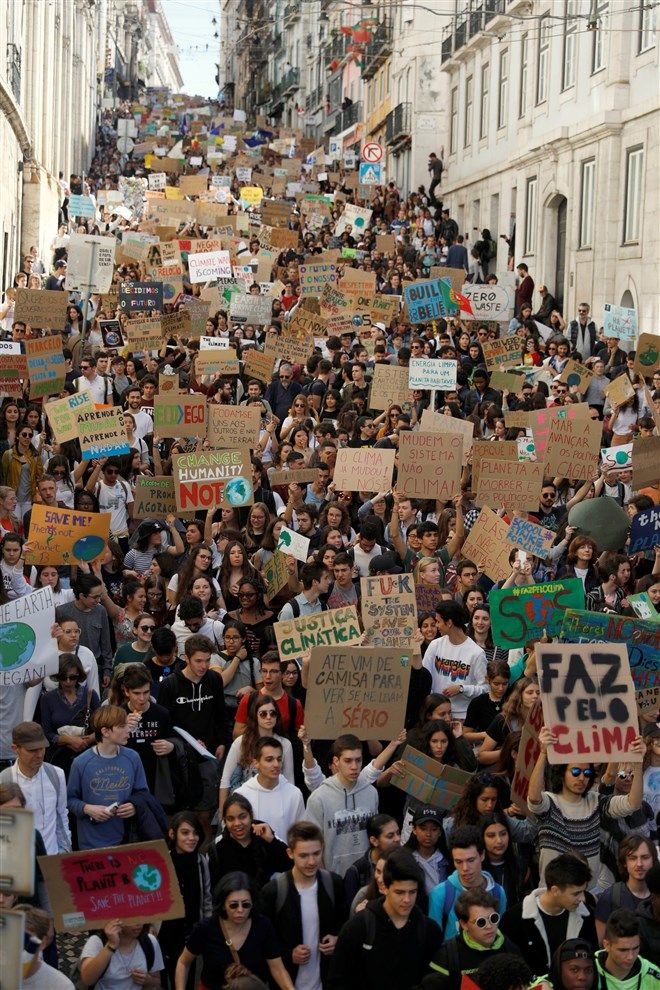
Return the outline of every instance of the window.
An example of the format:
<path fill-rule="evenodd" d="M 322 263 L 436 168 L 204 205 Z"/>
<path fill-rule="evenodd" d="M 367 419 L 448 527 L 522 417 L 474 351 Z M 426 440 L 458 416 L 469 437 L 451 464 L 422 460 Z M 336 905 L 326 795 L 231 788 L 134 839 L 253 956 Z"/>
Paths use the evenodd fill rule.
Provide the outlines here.
<path fill-rule="evenodd" d="M 534 254 L 536 245 L 536 232 L 537 226 L 536 222 L 537 204 L 537 177 L 535 176 L 527 179 L 526 186 L 526 199 L 524 249 L 524 255 Z"/>
<path fill-rule="evenodd" d="M 473 120 L 473 77 L 469 76 L 466 81 L 465 100 L 465 118 L 464 125 L 465 129 L 464 136 L 464 147 L 468 147 L 471 145 Z"/>
<path fill-rule="evenodd" d="M 580 211 L 579 248 L 589 248 L 593 246 L 594 197 L 595 169 L 595 160 L 591 159 L 582 162 L 581 171 L 581 190 Z"/>
<path fill-rule="evenodd" d="M 536 101 L 538 105 L 547 99 L 548 83 L 549 52 L 551 31 L 549 18 L 547 16 L 540 19 L 539 34 L 538 62 L 537 65 L 537 88 Z"/>
<path fill-rule="evenodd" d="M 479 134 L 480 138 L 484 138 L 487 134 L 489 109 L 489 62 L 482 66 L 481 75 L 481 95 L 480 118 Z"/>
<path fill-rule="evenodd" d="M 639 35 L 639 53 L 644 52 L 654 47 L 655 43 L 654 5 L 652 0 L 640 0 Z"/>
<path fill-rule="evenodd" d="M 499 68 L 498 108 L 498 129 L 502 128 L 506 125 L 508 104 L 508 49 L 500 53 Z"/>
<path fill-rule="evenodd" d="M 576 70 L 576 55 L 578 38 L 576 12 L 577 0 L 567 0 L 565 18 L 562 81 L 562 91 L 575 85 Z"/>
<path fill-rule="evenodd" d="M 454 153 L 457 149 L 458 127 L 458 86 L 451 89 L 450 118 L 450 153 Z"/>
<path fill-rule="evenodd" d="M 526 32 L 521 39 L 520 85 L 519 94 L 519 117 L 523 117 L 526 113 L 527 107 L 529 72 L 529 42 L 528 35 Z"/>
<path fill-rule="evenodd" d="M 596 16 L 596 26 L 592 36 L 592 61 L 591 70 L 592 74 L 597 72 L 604 68 L 606 63 L 606 56 L 607 34 L 609 26 L 608 9 L 609 4 L 607 0 L 602 1 L 597 5 Z"/>
<path fill-rule="evenodd" d="M 623 241 L 629 243 L 640 241 L 641 223 L 642 177 L 644 158 L 644 152 L 642 147 L 627 150 L 626 166 L 625 205 Z"/>

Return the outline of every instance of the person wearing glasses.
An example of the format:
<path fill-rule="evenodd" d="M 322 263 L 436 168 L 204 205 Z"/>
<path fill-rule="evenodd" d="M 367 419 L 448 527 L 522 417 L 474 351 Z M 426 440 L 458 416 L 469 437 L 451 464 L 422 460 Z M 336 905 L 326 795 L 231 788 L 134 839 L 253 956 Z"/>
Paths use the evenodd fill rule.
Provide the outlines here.
<path fill-rule="evenodd" d="M 82 375 L 73 382 L 77 392 L 90 391 L 95 404 L 113 404 L 113 384 L 110 378 L 97 372 L 97 357 L 84 357 L 79 364 Z"/>
<path fill-rule="evenodd" d="M 264 398 L 269 404 L 275 417 L 282 423 L 287 417 L 297 395 L 302 392 L 302 386 L 298 383 L 292 381 L 293 370 L 291 364 L 283 361 L 280 365 L 277 380 L 273 380 L 268 386 Z"/>
<path fill-rule="evenodd" d="M 16 513 L 21 520 L 31 508 L 36 495 L 38 482 L 43 473 L 43 464 L 32 443 L 34 431 L 28 426 L 22 425 L 17 431 L 13 446 L 3 452 L 1 466 L 2 480 L 4 484 L 15 491 L 17 500 Z"/>
<path fill-rule="evenodd" d="M 539 732 L 540 751 L 529 781 L 528 806 L 538 822 L 539 873 L 543 875 L 547 865 L 559 855 L 570 851 L 587 858 L 593 880 L 591 890 L 596 894 L 611 882 L 609 873 L 601 880 L 602 869 L 600 839 L 601 820 L 604 815 L 621 820 L 641 808 L 643 792 L 642 761 L 634 765 L 632 786 L 628 795 L 604 795 L 595 786 L 595 770 L 592 764 L 581 763 L 555 764 L 550 765 L 550 790 L 543 790 L 548 748 L 559 743 L 559 737 L 545 725 Z M 643 756 L 645 749 L 643 738 L 639 737 L 629 746 L 629 752 Z"/>
<path fill-rule="evenodd" d="M 129 552 L 128 536 L 129 528 L 129 520 L 132 516 L 134 499 L 129 485 L 120 475 L 121 464 L 118 458 L 110 457 L 93 462 L 94 468 L 85 487 L 87 491 L 94 493 L 99 501 L 99 508 L 101 512 L 110 512 L 111 516 L 110 527 L 110 534 L 112 538 L 118 541 L 125 555 Z"/>
<path fill-rule="evenodd" d="M 94 743 L 94 734 L 90 728 L 91 717 L 100 705 L 98 693 L 86 685 L 86 674 L 79 658 L 71 653 L 62 653 L 59 658 L 59 671 L 56 677 L 58 686 L 56 690 L 45 692 L 41 698 L 40 721 L 50 745 L 48 753 L 50 763 L 61 768 L 67 778 L 73 758 Z"/>
<path fill-rule="evenodd" d="M 121 643 L 116 652 L 114 659 L 114 668 L 119 664 L 132 663 L 143 663 L 151 659 L 154 654 L 151 641 L 153 633 L 156 627 L 154 618 L 149 613 L 141 611 L 133 620 L 133 633 L 135 637 L 133 641 Z"/>
<path fill-rule="evenodd" d="M 463 975 L 473 973 L 484 961 L 503 952 L 518 954 L 517 945 L 499 931 L 500 915 L 497 910 L 497 900 L 485 890 L 466 890 L 456 899 L 455 910 L 460 929 L 457 935 L 443 944 L 429 962 L 431 972 L 425 976 L 420 985 L 420 990 L 449 990 L 460 985 Z"/>
<path fill-rule="evenodd" d="M 110 683 L 113 658 L 109 627 L 108 613 L 101 603 L 105 590 L 102 580 L 95 575 L 81 573 L 73 584 L 75 597 L 74 601 L 56 608 L 56 621 L 61 622 L 67 619 L 76 621 L 80 630 L 80 645 L 88 648 L 96 656 L 102 687 L 107 687 Z"/>

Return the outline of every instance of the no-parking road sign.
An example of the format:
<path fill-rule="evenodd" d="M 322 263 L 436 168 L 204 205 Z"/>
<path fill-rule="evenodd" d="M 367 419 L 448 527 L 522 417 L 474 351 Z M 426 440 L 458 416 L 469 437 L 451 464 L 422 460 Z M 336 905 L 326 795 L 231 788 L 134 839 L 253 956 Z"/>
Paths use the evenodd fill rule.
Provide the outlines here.
<path fill-rule="evenodd" d="M 368 142 L 362 148 L 361 154 L 363 160 L 368 163 L 377 163 L 381 161 L 383 153 L 382 147 L 377 142 Z"/>

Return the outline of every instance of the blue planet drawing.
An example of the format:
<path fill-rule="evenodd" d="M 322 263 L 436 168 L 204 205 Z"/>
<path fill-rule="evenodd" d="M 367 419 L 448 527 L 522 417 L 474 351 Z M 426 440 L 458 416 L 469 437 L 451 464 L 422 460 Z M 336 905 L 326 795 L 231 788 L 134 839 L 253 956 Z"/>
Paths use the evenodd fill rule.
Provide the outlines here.
<path fill-rule="evenodd" d="M 253 493 L 253 489 L 251 481 L 244 477 L 239 476 L 227 482 L 224 493 L 226 501 L 232 506 L 243 506 L 248 502 Z"/>
<path fill-rule="evenodd" d="M 145 892 L 155 892 L 161 887 L 162 879 L 160 871 L 154 866 L 148 863 L 143 863 L 135 867 L 132 873 L 132 878 L 134 883 L 138 890 Z"/>
<path fill-rule="evenodd" d="M 88 562 L 95 560 L 105 549 L 106 543 L 104 539 L 97 535 L 88 535 L 77 540 L 73 546 L 72 551 L 74 557 L 81 561 Z"/>
<path fill-rule="evenodd" d="M 575 372 L 571 372 L 567 377 L 567 385 L 572 386 L 579 385 L 581 380 L 580 375 Z"/>
<path fill-rule="evenodd" d="M 11 622 L 3 625 L 2 636 L 0 643 L 0 670 L 6 671 L 18 668 L 26 664 L 33 656 L 36 646 L 36 636 L 31 627 L 21 622 Z"/>

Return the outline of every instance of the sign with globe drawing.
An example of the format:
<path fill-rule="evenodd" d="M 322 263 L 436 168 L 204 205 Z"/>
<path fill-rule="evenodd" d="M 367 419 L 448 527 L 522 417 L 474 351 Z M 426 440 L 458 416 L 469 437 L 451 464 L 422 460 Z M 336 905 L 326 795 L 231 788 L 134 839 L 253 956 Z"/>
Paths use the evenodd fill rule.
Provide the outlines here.
<path fill-rule="evenodd" d="M 25 547 L 25 561 L 30 564 L 75 564 L 79 562 L 90 563 L 99 558 L 105 551 L 109 537 L 110 513 L 90 513 L 35 504 L 32 509 L 28 537 Z"/>
<path fill-rule="evenodd" d="M 51 637 L 51 630 L 55 620 L 55 610 L 51 588 L 47 586 L 0 606 L 0 622 L 2 629 L 0 640 L 0 678 L 3 687 L 22 685 L 30 681 L 56 672 L 58 668 L 57 642 Z"/>

